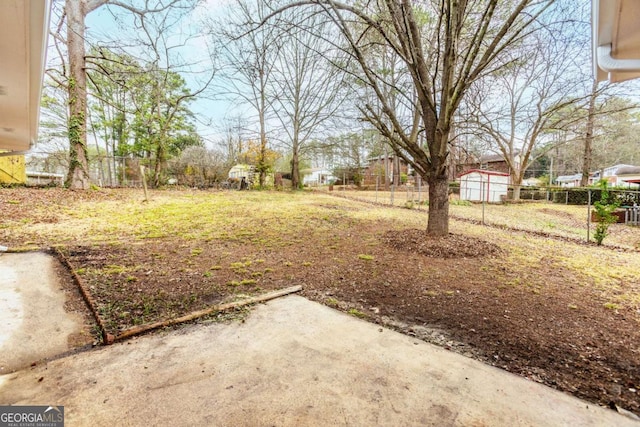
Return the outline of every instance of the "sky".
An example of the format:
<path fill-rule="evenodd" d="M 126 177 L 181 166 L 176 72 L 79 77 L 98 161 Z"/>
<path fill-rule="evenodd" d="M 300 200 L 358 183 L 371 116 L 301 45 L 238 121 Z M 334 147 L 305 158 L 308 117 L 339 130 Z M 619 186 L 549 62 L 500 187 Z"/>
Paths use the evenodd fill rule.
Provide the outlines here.
<path fill-rule="evenodd" d="M 209 146 L 213 147 L 213 142 L 223 137 L 221 129 L 222 123 L 226 117 L 241 115 L 244 111 L 236 103 L 221 99 L 212 99 L 208 97 L 200 97 L 190 104 L 191 109 L 199 118 L 197 124 L 198 130 Z M 113 13 L 126 17 L 131 14 L 120 8 L 112 6 L 108 7 L 104 6 L 89 14 L 86 20 L 87 29 L 90 40 L 106 42 L 124 39 L 131 37 L 133 33 L 122 32 L 114 20 Z M 177 37 L 188 32 L 192 25 L 207 17 L 220 17 L 233 0 L 205 0 L 199 7 L 183 24 L 172 27 L 173 36 Z M 207 51 L 206 37 L 200 37 L 189 40 L 188 44 L 182 49 L 182 54 L 186 61 L 200 60 L 208 56 L 202 54 Z M 194 78 L 188 74 L 183 75 L 192 89 L 196 88 L 198 85 Z M 138 0 L 131 0 L 134 4 L 141 2 Z M 54 19 L 51 25 L 55 25 Z M 130 28 L 134 27 L 131 23 Z"/>
<path fill-rule="evenodd" d="M 220 130 L 222 121 L 229 115 L 238 114 L 237 108 L 234 109 L 234 104 L 227 100 L 201 96 L 189 105 L 191 111 L 195 113 L 198 118 L 197 125 L 199 134 L 204 138 L 208 146 L 212 146 L 214 141 L 223 137 Z M 120 37 L 125 38 L 129 37 L 133 34 L 122 33 L 114 18 L 114 13 L 127 19 L 128 13 L 117 7 L 111 6 L 107 7 L 103 6 L 90 13 L 85 21 L 88 35 L 92 41 L 108 42 Z M 171 27 L 175 34 L 176 42 L 183 42 L 177 39 L 182 35 L 188 33 L 193 24 L 207 17 L 218 17 L 232 1 L 229 0 L 206 0 L 190 16 L 180 22 L 186 27 L 182 28 L 178 25 Z M 204 67 L 203 72 L 208 74 L 211 64 L 206 53 L 208 49 L 206 35 L 188 40 L 184 48 L 180 48 L 180 54 L 186 62 L 201 62 Z M 192 90 L 201 86 L 191 73 L 181 73 Z"/>

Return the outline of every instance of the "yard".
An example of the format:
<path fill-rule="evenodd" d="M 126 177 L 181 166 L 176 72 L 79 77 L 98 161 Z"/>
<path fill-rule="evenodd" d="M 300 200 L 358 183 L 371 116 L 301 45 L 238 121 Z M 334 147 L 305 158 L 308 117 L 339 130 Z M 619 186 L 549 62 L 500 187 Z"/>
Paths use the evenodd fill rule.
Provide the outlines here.
<path fill-rule="evenodd" d="M 0 189 L 0 244 L 19 250 L 59 247 L 95 300 L 102 320 L 113 335 L 134 326 L 184 315 L 220 302 L 301 284 L 304 296 L 362 318 L 377 322 L 605 406 L 612 403 L 640 415 L 640 258 L 636 249 L 640 244 L 640 230 L 615 224 L 603 247 L 585 243 L 586 208 L 539 203 L 486 207 L 485 218 L 490 227 L 480 225 L 482 206 L 452 205 L 451 238 L 442 241 L 425 238 L 426 209 L 404 209 L 350 199 L 358 193 L 220 192 L 173 190 L 151 192 L 150 202 L 143 202 L 141 190 L 103 190 L 77 193 L 63 190 Z"/>

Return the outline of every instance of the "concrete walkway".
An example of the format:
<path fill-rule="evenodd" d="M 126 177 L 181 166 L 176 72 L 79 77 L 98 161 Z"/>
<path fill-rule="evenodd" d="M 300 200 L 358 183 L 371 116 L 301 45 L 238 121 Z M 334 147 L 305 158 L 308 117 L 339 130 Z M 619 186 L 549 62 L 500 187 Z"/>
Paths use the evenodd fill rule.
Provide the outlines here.
<path fill-rule="evenodd" d="M 34 362 L 63 353 L 69 349 L 68 340 L 70 336 L 81 332 L 83 323 L 80 316 L 67 313 L 64 308 L 65 296 L 54 268 L 55 259 L 43 253 L 26 253 L 20 254 L 0 253 L 0 375 L 29 365 Z"/>
<path fill-rule="evenodd" d="M 583 426 L 639 426 L 636 422 L 623 416 L 473 360 L 339 312 L 297 296 L 287 296 L 253 308 L 245 323 L 195 325 L 147 336 L 67 357 L 0 377 L 0 404 L 21 404 L 64 405 L 67 426 L 145 426 L 149 425 L 208 426 Z"/>

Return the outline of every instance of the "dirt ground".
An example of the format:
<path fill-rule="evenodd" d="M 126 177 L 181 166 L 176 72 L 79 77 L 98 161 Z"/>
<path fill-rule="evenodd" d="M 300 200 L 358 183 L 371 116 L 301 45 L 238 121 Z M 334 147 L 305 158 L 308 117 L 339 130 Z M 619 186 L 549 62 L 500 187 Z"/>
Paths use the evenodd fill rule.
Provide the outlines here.
<path fill-rule="evenodd" d="M 211 238 L 188 242 L 177 236 L 112 244 L 88 239 L 66 244 L 61 248 L 94 297 L 109 331 L 115 334 L 130 327 L 172 317 L 237 297 L 302 284 L 303 296 L 472 357 L 603 406 L 616 405 L 640 415 L 640 310 L 603 308 L 602 293 L 553 258 L 541 259 L 534 269 L 514 271 L 506 250 L 490 240 L 457 234 L 447 239 L 430 240 L 421 229 L 395 229 L 392 224 L 375 220 L 354 222 L 340 213 L 351 208 L 345 205 L 326 205 L 331 220 L 309 219 L 309 230 L 322 227 L 322 241 L 312 233 L 276 247 L 257 243 L 255 235 L 232 239 Z M 126 199 L 126 193 L 108 192 L 73 193 L 60 190 L 0 190 L 0 206 L 3 224 L 0 228 L 0 244 L 12 246 L 31 244 L 41 247 L 56 244 L 44 238 L 27 243 L 9 232 L 9 223 L 25 220 L 25 206 L 31 207 L 31 224 L 54 223 L 62 219 L 46 205 L 71 206 L 79 200 Z"/>

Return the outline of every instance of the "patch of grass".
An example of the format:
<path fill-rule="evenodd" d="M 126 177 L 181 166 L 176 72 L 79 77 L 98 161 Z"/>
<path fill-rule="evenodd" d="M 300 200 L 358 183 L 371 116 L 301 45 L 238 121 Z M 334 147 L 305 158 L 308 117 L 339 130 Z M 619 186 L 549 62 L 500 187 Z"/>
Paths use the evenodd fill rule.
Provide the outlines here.
<path fill-rule="evenodd" d="M 403 207 L 410 210 L 414 209 L 415 205 L 416 204 L 412 201 L 406 201 Z"/>
<path fill-rule="evenodd" d="M 230 264 L 230 268 L 237 274 L 245 274 L 249 273 L 248 269 L 246 268 L 251 265 L 251 261 L 244 261 L 242 262 L 234 262 Z"/>
<path fill-rule="evenodd" d="M 338 305 L 338 300 L 334 298 L 331 297 L 326 299 L 326 304 L 330 306 L 335 307 Z"/>
<path fill-rule="evenodd" d="M 605 302 L 604 306 L 606 309 L 613 310 L 617 310 L 621 307 L 618 304 L 610 302 L 606 303 Z"/>
<path fill-rule="evenodd" d="M 107 265 L 102 269 L 102 273 L 107 274 L 121 274 L 127 271 L 128 269 L 127 267 L 119 265 Z"/>
<path fill-rule="evenodd" d="M 367 317 L 366 314 L 360 311 L 355 308 L 351 308 L 346 312 L 349 314 L 353 316 L 358 318 L 362 318 L 362 319 Z"/>
<path fill-rule="evenodd" d="M 427 220 L 424 211 L 396 209 L 313 193 L 154 191 L 150 202 L 142 205 L 138 192 L 104 190 L 88 198 L 72 196 L 25 213 L 26 217 L 2 223 L 0 239 L 16 247 L 27 242 L 41 248 L 55 245 L 104 246 L 109 251 L 111 245 L 122 248 L 151 246 L 148 264 L 132 266 L 117 258 L 107 258 L 101 270 L 92 264 L 80 265 L 77 271 L 96 287 L 95 294 L 100 303 L 115 301 L 125 306 L 113 309 L 131 313 L 127 320 L 139 315 L 125 303 L 128 277 L 152 270 L 152 278 L 165 280 L 175 272 L 190 273 L 205 285 L 197 291 L 203 300 L 217 293 L 224 297 L 234 293 L 235 287 L 273 271 L 260 256 L 266 258 L 276 267 L 278 279 L 299 280 L 301 265 L 322 267 L 328 264 L 347 269 L 354 259 L 333 257 L 345 251 L 353 241 L 347 233 L 358 233 L 359 251 L 365 252 L 379 240 L 377 230 L 424 228 Z M 546 278 L 559 272 L 550 282 L 571 284 L 563 292 L 572 293 L 564 303 L 565 308 L 571 302 L 583 307 L 582 293 L 594 291 L 613 310 L 622 307 L 640 307 L 640 258 L 636 252 L 623 252 L 505 230 L 500 227 L 513 227 L 586 241 L 586 207 L 534 203 L 485 206 L 486 222 L 499 227 L 483 227 L 467 221 L 457 221 L 456 217 L 477 221 L 482 217 L 482 206 L 463 202 L 451 201 L 450 232 L 480 238 L 498 245 L 506 251 L 504 256 L 488 261 L 470 273 L 478 275 L 478 281 L 494 284 L 496 296 L 522 290 L 522 297 L 532 299 L 541 292 L 552 297 L 557 290 L 547 284 Z M 415 277 L 434 289 L 423 292 L 426 297 L 455 296 L 455 291 L 444 291 L 456 285 L 447 281 L 447 269 L 431 270 L 426 266 Z M 182 299 L 192 288 L 176 286 L 167 296 L 153 299 L 157 316 L 173 316 L 181 314 Z M 631 248 L 640 244 L 640 229 L 613 224 L 606 242 Z M 206 271 L 211 263 L 210 271 L 224 270 L 218 283 L 201 278 L 219 276 Z M 182 260 L 165 270 L 154 267 L 170 259 Z M 355 253 L 363 262 L 373 260 L 373 255 Z M 316 245 L 312 254 L 302 252 L 310 242 Z M 396 197 L 395 206 L 402 206 L 405 197 Z M 328 258 L 316 261 L 318 249 Z M 290 253 L 298 244 L 301 248 L 299 255 Z M 282 256 L 277 255 L 282 245 L 286 247 Z"/>

